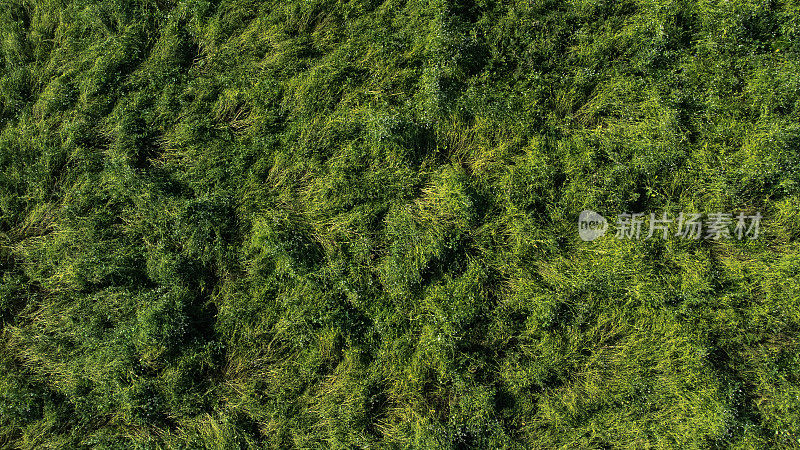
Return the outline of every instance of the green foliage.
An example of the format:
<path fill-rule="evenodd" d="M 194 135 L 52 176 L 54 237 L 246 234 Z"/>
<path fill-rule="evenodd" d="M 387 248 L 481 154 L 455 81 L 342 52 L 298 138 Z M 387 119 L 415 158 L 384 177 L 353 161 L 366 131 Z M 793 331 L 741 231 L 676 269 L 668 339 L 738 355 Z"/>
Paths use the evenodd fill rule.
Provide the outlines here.
<path fill-rule="evenodd" d="M 0 448 L 800 448 L 800 63 L 800 5 L 796 0 L 436 1 L 69 0 L 5 0 L 0 14 Z M 763 236 L 753 241 L 624 241 L 608 236 L 590 243 L 579 241 L 574 222 L 584 208 L 610 215 L 627 212 L 761 211 Z"/>

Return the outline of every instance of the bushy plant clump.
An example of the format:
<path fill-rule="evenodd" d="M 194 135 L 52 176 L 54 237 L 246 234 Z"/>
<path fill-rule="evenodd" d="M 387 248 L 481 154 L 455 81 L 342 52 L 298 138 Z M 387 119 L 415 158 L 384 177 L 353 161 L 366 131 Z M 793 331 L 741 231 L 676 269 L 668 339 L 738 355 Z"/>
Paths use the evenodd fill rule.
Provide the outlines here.
<path fill-rule="evenodd" d="M 0 448 L 800 448 L 800 4 L 795 0 L 620 0 L 616 1 L 304 0 L 3 0 L 0 18 Z M 588 208 L 610 216 L 627 212 L 760 212 L 764 218 L 759 239 L 580 240 L 576 228 L 577 215 Z"/>

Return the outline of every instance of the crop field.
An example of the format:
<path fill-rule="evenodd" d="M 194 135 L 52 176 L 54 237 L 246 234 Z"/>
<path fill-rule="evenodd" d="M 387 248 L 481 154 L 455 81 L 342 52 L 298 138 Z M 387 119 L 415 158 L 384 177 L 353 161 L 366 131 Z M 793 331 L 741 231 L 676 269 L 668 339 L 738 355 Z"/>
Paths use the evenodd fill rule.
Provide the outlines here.
<path fill-rule="evenodd" d="M 102 0 L 0 0 L 0 449 L 800 449 L 800 0 Z"/>

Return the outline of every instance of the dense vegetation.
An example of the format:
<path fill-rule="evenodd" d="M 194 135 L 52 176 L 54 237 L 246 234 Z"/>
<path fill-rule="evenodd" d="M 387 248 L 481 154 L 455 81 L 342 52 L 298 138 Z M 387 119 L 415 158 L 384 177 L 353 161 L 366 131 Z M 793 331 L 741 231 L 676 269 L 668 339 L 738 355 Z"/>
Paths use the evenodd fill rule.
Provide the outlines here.
<path fill-rule="evenodd" d="M 0 446 L 4 448 L 342 448 L 800 448 L 800 3 L 796 0 L 573 0 L 569 1 L 351 0 L 258 1 L 254 0 L 4 0 L 0 1 Z M 762 236 L 754 240 L 621 240 L 609 235 L 592 242 L 580 241 L 575 222 L 584 208 L 612 217 L 623 212 L 742 211 L 763 213 Z"/>

